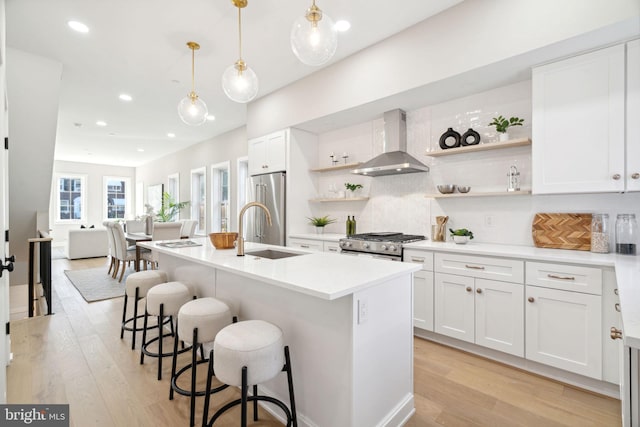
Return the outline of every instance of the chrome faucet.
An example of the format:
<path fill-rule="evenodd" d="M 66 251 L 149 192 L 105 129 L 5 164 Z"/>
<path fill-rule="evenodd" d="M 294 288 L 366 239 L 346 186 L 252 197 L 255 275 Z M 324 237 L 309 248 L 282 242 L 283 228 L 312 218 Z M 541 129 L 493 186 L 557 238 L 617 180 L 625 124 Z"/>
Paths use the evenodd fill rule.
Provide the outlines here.
<path fill-rule="evenodd" d="M 271 215 L 268 209 L 264 204 L 257 202 L 251 202 L 244 205 L 239 214 L 239 229 L 237 243 L 236 242 L 237 250 L 237 256 L 245 256 L 244 249 L 243 224 L 243 216 L 247 209 L 253 206 L 262 208 L 265 211 L 268 225 L 271 226 L 272 224 Z"/>

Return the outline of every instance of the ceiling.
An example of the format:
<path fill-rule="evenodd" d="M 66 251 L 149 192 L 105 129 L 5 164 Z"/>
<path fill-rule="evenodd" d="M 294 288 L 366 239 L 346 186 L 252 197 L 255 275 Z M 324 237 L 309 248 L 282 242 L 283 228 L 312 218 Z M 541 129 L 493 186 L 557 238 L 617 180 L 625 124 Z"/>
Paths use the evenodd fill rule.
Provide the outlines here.
<path fill-rule="evenodd" d="M 246 105 L 229 101 L 221 89 L 221 77 L 224 70 L 238 59 L 237 10 L 229 0 L 55 0 L 6 0 L 7 47 L 59 61 L 63 65 L 55 156 L 59 160 L 130 166 L 137 166 L 239 127 L 245 124 Z M 290 49 L 289 34 L 293 21 L 310 6 L 312 0 L 250 0 L 247 8 L 242 11 L 243 58 L 257 73 L 260 86 L 258 98 L 319 70 L 299 62 Z M 340 34 L 337 53 L 327 66 L 463 1 L 461 0 L 405 0 L 400 3 L 384 0 L 316 0 L 318 6 L 335 20 L 345 19 L 351 22 L 351 30 Z M 191 52 L 185 44 L 196 40 L 201 46 L 195 57 L 195 89 L 215 119 L 197 128 L 182 124 L 177 114 L 177 104 L 191 89 Z M 91 29 L 86 35 L 74 32 L 66 24 L 71 20 L 81 21 Z M 117 96 L 126 92 L 134 98 L 131 102 L 122 102 Z M 108 124 L 102 127 L 95 125 L 100 120 Z"/>

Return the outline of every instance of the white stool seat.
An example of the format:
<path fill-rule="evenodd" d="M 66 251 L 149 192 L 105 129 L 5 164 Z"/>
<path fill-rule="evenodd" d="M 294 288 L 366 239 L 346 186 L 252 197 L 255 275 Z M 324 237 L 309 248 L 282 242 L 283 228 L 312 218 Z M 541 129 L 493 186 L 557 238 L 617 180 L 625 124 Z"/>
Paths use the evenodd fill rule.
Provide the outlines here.
<path fill-rule="evenodd" d="M 199 343 L 213 342 L 218 332 L 226 326 L 232 323 L 232 318 L 230 308 L 223 302 L 214 298 L 205 297 L 187 302 L 179 309 L 178 316 L 178 336 L 185 341 L 189 342 L 193 333 L 194 329 L 198 328 L 198 339 Z"/>
<path fill-rule="evenodd" d="M 138 288 L 138 297 L 141 298 L 145 297 L 151 288 L 159 284 L 167 282 L 168 280 L 166 272 L 159 270 L 155 270 L 151 271 L 146 271 L 136 272 L 129 275 L 126 280 L 126 294 L 129 296 L 136 296 L 136 288 Z"/>
<path fill-rule="evenodd" d="M 183 305 L 193 298 L 187 286 L 180 282 L 166 282 L 152 287 L 147 293 L 147 312 L 149 315 L 160 316 L 160 305 L 163 304 L 163 316 L 175 316 Z"/>
<path fill-rule="evenodd" d="M 222 383 L 235 386 L 242 386 L 241 369 L 246 366 L 248 374 L 247 384 L 259 384 L 276 377 L 282 370 L 285 362 L 283 351 L 283 334 L 280 328 L 270 323 L 260 320 L 249 320 L 229 325 L 220 331 L 215 338 L 213 351 L 214 357 L 215 375 Z"/>

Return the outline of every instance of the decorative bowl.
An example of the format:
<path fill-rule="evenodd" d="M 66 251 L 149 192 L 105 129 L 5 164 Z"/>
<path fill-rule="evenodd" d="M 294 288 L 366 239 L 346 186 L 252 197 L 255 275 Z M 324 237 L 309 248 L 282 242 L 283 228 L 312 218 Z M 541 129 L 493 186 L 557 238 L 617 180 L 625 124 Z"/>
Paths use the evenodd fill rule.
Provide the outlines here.
<path fill-rule="evenodd" d="M 458 192 L 463 193 L 467 193 L 469 192 L 471 187 L 469 186 L 457 186 L 457 188 Z"/>
<path fill-rule="evenodd" d="M 437 185 L 437 188 L 440 193 L 444 194 L 448 194 L 453 193 L 456 189 L 456 185 Z"/>
<path fill-rule="evenodd" d="M 469 236 L 464 236 L 452 235 L 453 239 L 456 244 L 466 244 L 469 240 Z"/>
<path fill-rule="evenodd" d="M 210 233 L 209 236 L 211 242 L 216 249 L 229 249 L 234 248 L 234 244 L 235 240 L 239 237 L 237 232 L 220 232 L 218 233 Z"/>

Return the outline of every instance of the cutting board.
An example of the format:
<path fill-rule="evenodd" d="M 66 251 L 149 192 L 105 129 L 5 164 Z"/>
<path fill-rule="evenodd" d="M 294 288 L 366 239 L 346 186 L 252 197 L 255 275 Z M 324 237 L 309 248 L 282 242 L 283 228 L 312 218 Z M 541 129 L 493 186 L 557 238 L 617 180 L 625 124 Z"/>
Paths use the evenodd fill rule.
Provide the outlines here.
<path fill-rule="evenodd" d="M 583 213 L 537 213 L 534 217 L 532 224 L 532 234 L 535 247 L 579 250 L 589 251 L 591 246 L 591 221 L 592 215 Z"/>

